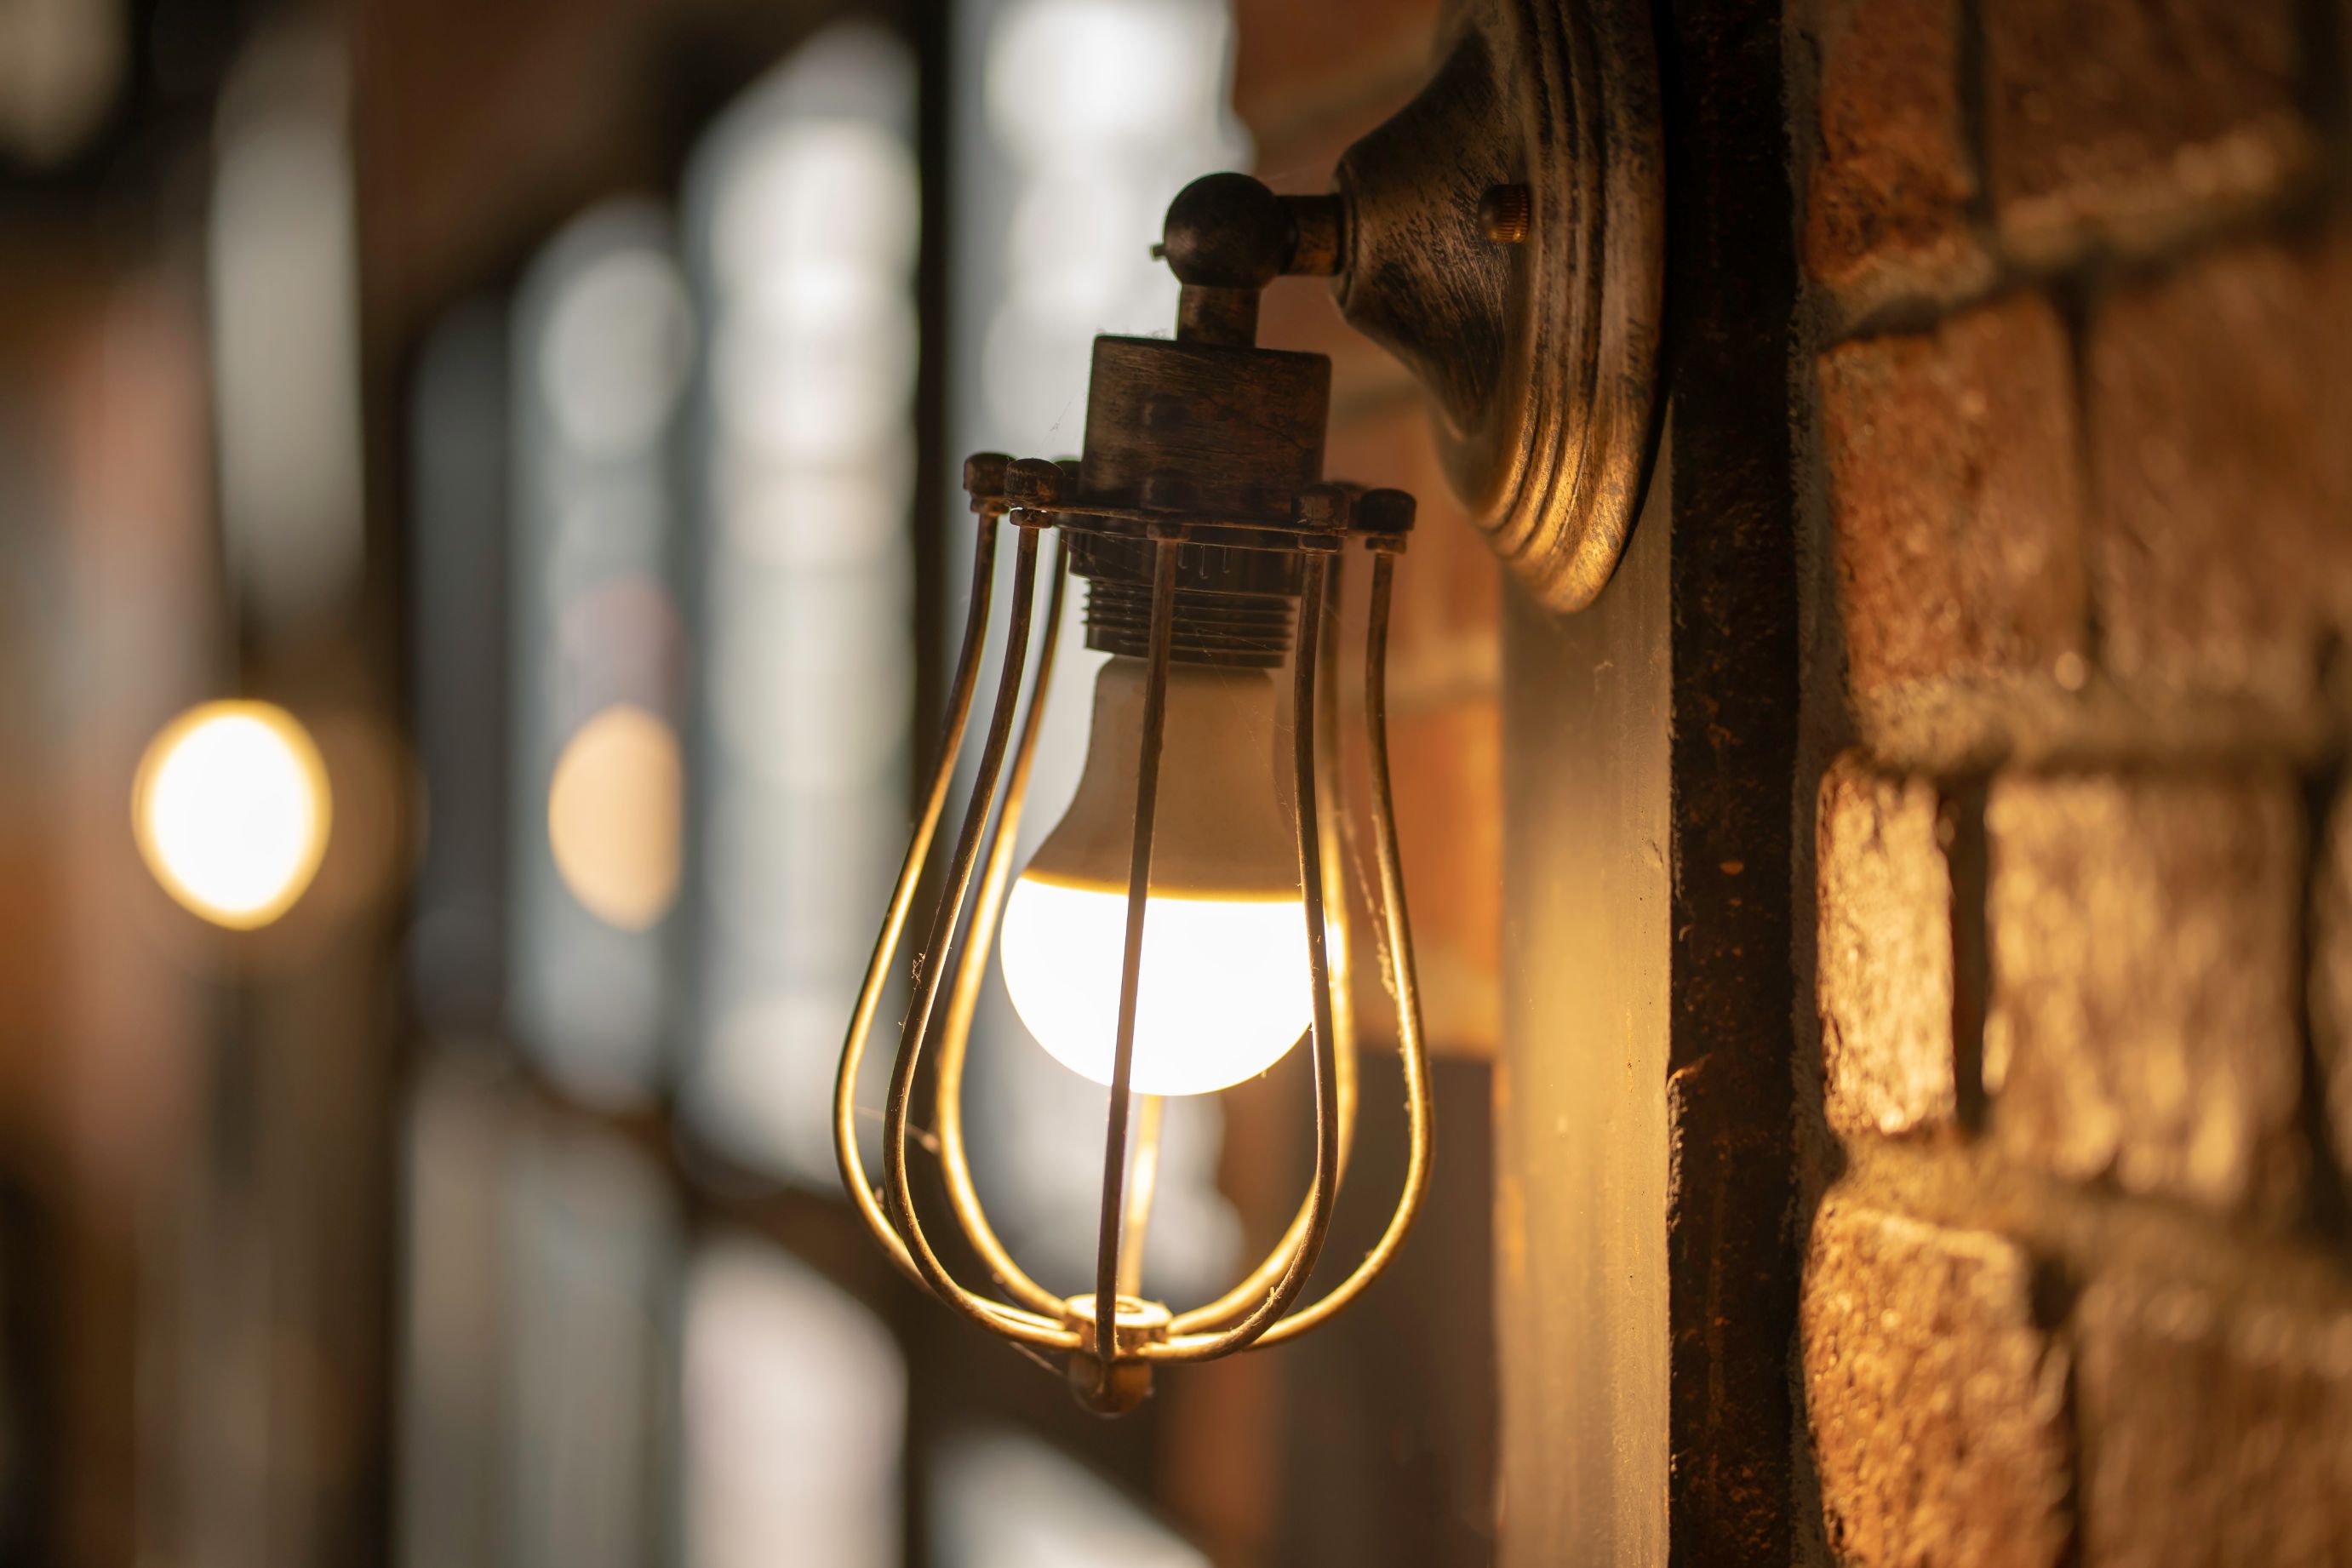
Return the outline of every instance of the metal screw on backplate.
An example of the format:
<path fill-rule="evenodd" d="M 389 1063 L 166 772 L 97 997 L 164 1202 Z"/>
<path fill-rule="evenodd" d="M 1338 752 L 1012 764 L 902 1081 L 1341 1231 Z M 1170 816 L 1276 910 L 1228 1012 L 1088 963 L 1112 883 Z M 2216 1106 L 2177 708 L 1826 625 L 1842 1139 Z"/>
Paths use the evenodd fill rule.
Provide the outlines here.
<path fill-rule="evenodd" d="M 1531 229 L 1532 206 L 1530 188 L 1524 183 L 1493 185 L 1483 194 L 1479 205 L 1479 217 L 1483 232 L 1489 240 L 1500 244 L 1520 244 L 1528 238 Z"/>

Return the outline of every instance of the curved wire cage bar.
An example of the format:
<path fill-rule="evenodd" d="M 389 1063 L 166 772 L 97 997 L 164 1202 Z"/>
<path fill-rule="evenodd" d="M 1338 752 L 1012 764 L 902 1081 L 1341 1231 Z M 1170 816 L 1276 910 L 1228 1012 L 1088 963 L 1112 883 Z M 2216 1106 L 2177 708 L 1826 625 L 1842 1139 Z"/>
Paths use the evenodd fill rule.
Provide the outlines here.
<path fill-rule="evenodd" d="M 1033 1352 L 1064 1352 L 1074 1392 L 1095 1409 L 1124 1410 L 1146 1394 L 1154 1363 L 1207 1360 L 1289 1339 L 1325 1321 L 1360 1293 L 1391 1260 L 1417 1211 L 1429 1178 L 1431 1133 L 1428 1078 L 1386 756 L 1384 662 L 1394 565 L 1410 523 L 1410 498 L 1324 485 L 1290 526 L 1237 522 L 1163 508 L 1121 508 L 1062 501 L 1057 466 L 982 456 L 967 469 L 976 519 L 970 605 L 938 755 L 845 1037 L 833 1108 L 843 1184 L 877 1240 L 903 1272 L 968 1318 Z M 1298 626 L 1292 664 L 1291 783 L 1297 805 L 1297 852 L 1312 982 L 1313 1178 L 1298 1210 L 1267 1255 L 1216 1300 L 1178 1312 L 1138 1294 L 1155 1166 L 1159 1099 L 1132 1090 L 1137 1013 L 1181 552 L 1190 544 L 1226 545 L 1299 558 Z M 1040 1285 L 1012 1256 L 988 1218 L 970 1168 L 961 1098 L 971 1030 L 1013 870 L 1014 845 L 1053 677 L 1074 535 L 1088 533 L 1147 544 L 1150 617 L 1137 795 L 1093 1290 L 1065 1300 Z M 1339 809 L 1336 590 L 1340 552 L 1354 539 L 1372 554 L 1361 714 L 1370 762 L 1365 782 L 1378 889 L 1375 950 L 1395 1008 L 1410 1142 L 1399 1199 L 1377 1243 L 1333 1287 L 1301 1304 L 1328 1236 L 1352 1140 L 1358 1094 L 1353 1030 L 1330 940 L 1341 936 L 1345 813 Z M 990 623 L 997 548 L 1009 529 L 1016 552 L 997 683 L 971 789 L 919 950 L 882 1115 L 883 1172 L 878 1190 L 858 1149 L 858 1074 L 932 858 L 971 723 Z M 942 1262 L 918 1209 L 908 1149 L 919 1073 L 931 1059 L 935 1142 L 949 1206 L 963 1240 L 990 1272 L 992 1294 L 970 1289 Z M 1038 630 L 1040 535 L 1057 531 Z M 1034 669 L 1024 715 L 1021 698 L 1034 641 Z"/>

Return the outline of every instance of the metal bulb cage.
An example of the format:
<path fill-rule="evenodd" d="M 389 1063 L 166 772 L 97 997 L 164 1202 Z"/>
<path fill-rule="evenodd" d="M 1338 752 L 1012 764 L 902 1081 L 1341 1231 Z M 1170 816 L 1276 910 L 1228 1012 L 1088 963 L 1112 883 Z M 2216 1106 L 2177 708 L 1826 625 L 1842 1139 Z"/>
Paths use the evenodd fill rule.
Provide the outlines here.
<path fill-rule="evenodd" d="M 976 526 L 970 605 L 939 752 L 848 1029 L 835 1092 L 835 1132 L 843 1183 L 877 1239 L 902 1271 L 976 1323 L 1034 1352 L 1063 1352 L 1074 1394 L 1091 1409 L 1117 1413 L 1144 1398 L 1157 1363 L 1204 1361 L 1285 1342 L 1323 1323 L 1358 1296 L 1396 1255 L 1429 1181 L 1432 1129 L 1428 1076 L 1387 762 L 1384 666 L 1394 566 L 1411 523 L 1410 496 L 1318 484 L 1294 498 L 1289 521 L 1237 522 L 1168 507 L 1097 505 L 1076 493 L 1076 468 L 982 454 L 966 466 Z M 1187 550 L 1260 552 L 1297 573 L 1299 621 L 1292 663 L 1297 849 L 1312 982 L 1313 1182 L 1300 1207 L 1271 1251 L 1218 1299 L 1181 1311 L 1139 1298 L 1142 1257 L 1156 1164 L 1159 1100 L 1131 1092 L 1137 1007 L 1171 658 Z M 961 1100 L 970 1032 L 1013 869 L 1016 836 L 1052 678 L 1074 535 L 1098 555 L 1107 542 L 1141 562 L 1131 586 L 1149 593 L 1148 661 L 1094 1289 L 1065 1300 L 1038 1284 L 1013 1258 L 987 1217 L 970 1171 Z M 1345 814 L 1339 808 L 1336 579 L 1350 540 L 1371 554 L 1362 700 L 1370 826 L 1378 879 L 1377 952 L 1395 1009 L 1409 1131 L 1409 1157 L 1398 1201 L 1375 1245 L 1335 1287 L 1301 1305 L 1328 1236 L 1352 1141 L 1358 1096 L 1354 1033 L 1344 984 L 1335 992 L 1326 909 L 1344 911 Z M 937 838 L 968 731 L 988 632 L 998 537 L 1009 526 L 1017 550 L 999 681 L 966 808 L 918 961 L 882 1117 L 883 1173 L 878 1192 L 858 1151 L 857 1076 Z M 964 1239 L 991 1272 L 997 1296 L 968 1289 L 940 1259 L 917 1211 L 908 1150 L 919 1067 L 932 1058 L 935 1142 L 949 1203 Z M 1042 533 L 1057 531 L 1041 632 L 1034 614 Z M 1035 641 L 1033 696 L 1015 732 L 1024 667 Z"/>

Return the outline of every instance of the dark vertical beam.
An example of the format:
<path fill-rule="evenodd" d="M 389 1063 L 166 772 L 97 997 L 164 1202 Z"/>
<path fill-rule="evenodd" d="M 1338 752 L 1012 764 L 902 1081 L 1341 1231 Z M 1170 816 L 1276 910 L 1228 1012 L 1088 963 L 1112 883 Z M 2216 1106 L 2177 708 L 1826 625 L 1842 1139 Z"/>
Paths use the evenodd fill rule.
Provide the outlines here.
<path fill-rule="evenodd" d="M 919 342 L 914 416 L 916 445 L 910 536 L 915 544 L 913 724 L 918 753 L 936 732 L 948 668 L 949 640 L 961 628 L 951 624 L 949 597 L 961 587 L 950 582 L 950 566 L 961 569 L 963 551 L 940 548 L 950 535 L 939 526 L 950 503 L 946 480 L 961 456 L 946 451 L 950 402 L 948 354 L 952 209 L 951 119 L 956 95 L 950 7 L 910 3 L 903 23 L 916 57 L 918 76 L 916 150 L 920 183 L 917 299 Z M 919 787 L 910 769 L 908 790 Z"/>
<path fill-rule="evenodd" d="M 1790 1560 L 1791 1415 L 1787 1380 L 1796 1274 L 1791 1248 L 1792 812 L 1798 683 L 1798 577 L 1788 368 L 1795 280 L 1778 6 L 1666 0 L 1657 10 L 1668 186 L 1665 378 L 1668 428 L 1643 515 L 1614 579 L 1590 610 L 1556 619 L 1516 599 L 1506 625 L 1506 1037 L 1497 1079 L 1497 1315 L 1504 1412 L 1503 1563 L 1780 1563 Z"/>
<path fill-rule="evenodd" d="M 1791 823 L 1798 704 L 1798 574 L 1788 364 L 1795 287 L 1779 6 L 1761 0 L 1670 0 L 1661 52 L 1669 178 L 1668 372 L 1675 449 L 1673 473 L 1672 1022 L 1667 1087 L 1671 1168 L 1665 1246 L 1671 1349 L 1669 1561 L 1692 1563 L 1786 1562 L 1790 1554 L 1789 1348 L 1793 1327 L 1795 1266 L 1788 1228 L 1792 1181 Z"/>
<path fill-rule="evenodd" d="M 950 578 L 962 564 L 964 535 L 941 526 L 949 503 L 945 484 L 951 458 L 948 451 L 952 234 L 952 130 L 959 100 L 954 7 L 909 3 L 898 13 L 917 64 L 916 157 L 920 175 L 917 296 L 919 342 L 915 395 L 915 450 L 910 539 L 914 541 L 912 751 L 908 783 L 910 810 L 939 731 L 953 638 L 964 629 L 949 610 L 949 597 L 963 586 Z M 901 1510 L 903 1560 L 909 1564 L 933 1563 L 938 1554 L 929 1504 L 937 1484 L 940 1434 L 952 1422 L 956 1407 L 945 1363 L 950 1352 L 929 1318 L 936 1305 L 918 1293 L 895 1289 L 889 1298 L 893 1330 L 907 1357 L 908 1380 Z"/>

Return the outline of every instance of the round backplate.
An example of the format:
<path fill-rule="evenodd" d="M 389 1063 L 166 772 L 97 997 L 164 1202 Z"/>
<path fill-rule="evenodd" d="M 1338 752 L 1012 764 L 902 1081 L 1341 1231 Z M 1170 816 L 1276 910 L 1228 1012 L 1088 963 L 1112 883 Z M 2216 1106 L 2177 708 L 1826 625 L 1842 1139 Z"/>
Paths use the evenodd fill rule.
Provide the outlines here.
<path fill-rule="evenodd" d="M 1345 268 L 1333 282 L 1344 315 L 1406 363 L 1427 388 L 1449 479 L 1497 552 L 1546 605 L 1564 612 L 1588 605 L 1611 577 L 1639 505 L 1656 441 L 1658 346 L 1664 277 L 1664 194 L 1654 47 L 1648 7 L 1621 0 L 1455 0 L 1439 26 L 1436 72 L 1419 98 L 1348 151 L 1336 179 L 1350 212 Z M 1478 216 L 1482 197 L 1494 185 L 1526 184 L 1531 222 L 1520 243 L 1490 240 Z"/>

